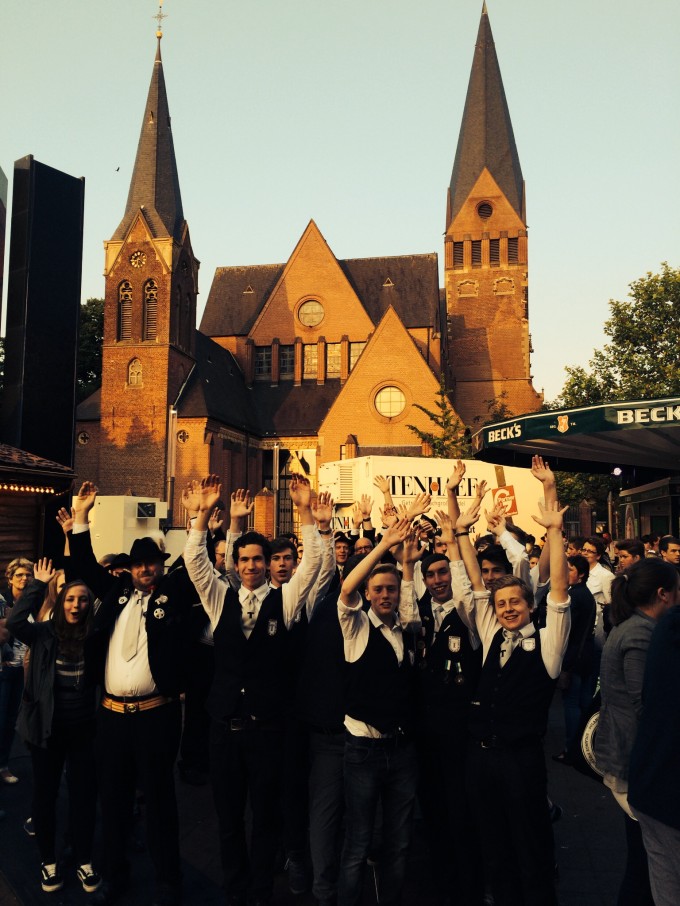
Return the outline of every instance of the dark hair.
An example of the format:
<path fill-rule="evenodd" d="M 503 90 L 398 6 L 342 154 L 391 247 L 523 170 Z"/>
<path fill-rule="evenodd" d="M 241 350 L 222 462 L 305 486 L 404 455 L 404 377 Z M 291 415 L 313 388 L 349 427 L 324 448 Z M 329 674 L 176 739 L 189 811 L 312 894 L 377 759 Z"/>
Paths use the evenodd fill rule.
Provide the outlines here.
<path fill-rule="evenodd" d="M 517 587 L 522 591 L 523 596 L 527 603 L 530 609 L 534 609 L 535 603 L 533 590 L 528 584 L 521 579 L 511 574 L 505 576 L 490 583 L 489 588 L 491 595 L 490 601 L 495 607 L 495 596 L 496 592 L 504 588 Z"/>
<path fill-rule="evenodd" d="M 500 566 L 509 574 L 512 574 L 512 567 L 502 546 L 498 544 L 492 544 L 477 554 L 477 558 L 480 568 L 482 568 L 482 561 L 486 560 L 495 565 Z"/>
<path fill-rule="evenodd" d="M 576 569 L 580 582 L 583 582 L 587 580 L 589 573 L 589 565 L 587 559 L 582 555 L 578 554 L 567 557 L 567 562 Z"/>
<path fill-rule="evenodd" d="M 575 536 L 568 539 L 568 544 L 580 551 L 586 539 L 584 536 Z"/>
<path fill-rule="evenodd" d="M 239 553 L 242 548 L 249 545 L 260 545 L 265 561 L 269 563 L 271 556 L 271 546 L 269 541 L 260 533 L 253 531 L 249 531 L 242 535 L 234 542 L 233 549 L 233 558 L 235 563 L 238 563 Z"/>
<path fill-rule="evenodd" d="M 281 532 L 279 537 L 287 539 L 292 541 L 296 546 L 299 542 L 298 536 L 295 533 L 291 532 Z"/>
<path fill-rule="evenodd" d="M 643 543 L 648 543 L 652 544 L 659 541 L 659 535 L 654 533 L 652 533 L 643 535 L 641 539 Z"/>
<path fill-rule="evenodd" d="M 529 536 L 528 533 L 524 532 L 520 527 L 515 525 L 512 523 L 507 523 L 506 526 L 507 531 L 511 533 L 516 539 L 520 543 L 524 546 L 527 544 Z M 535 541 L 535 537 L 533 540 Z"/>
<path fill-rule="evenodd" d="M 425 577 L 427 571 L 434 562 L 445 561 L 448 567 L 449 562 L 448 557 L 445 552 L 443 553 L 432 553 L 423 558 L 421 562 L 422 575 Z"/>
<path fill-rule="evenodd" d="M 614 572 L 613 566 L 607 552 L 607 546 L 601 535 L 594 535 L 585 539 L 583 543 L 589 543 L 594 547 L 599 558 L 599 563 L 610 571 Z"/>
<path fill-rule="evenodd" d="M 491 546 L 494 542 L 494 535 L 487 533 L 477 537 L 474 543 L 474 548 L 478 552 L 481 545 Z"/>
<path fill-rule="evenodd" d="M 659 552 L 667 552 L 669 545 L 673 544 L 676 545 L 680 545 L 680 539 L 671 535 L 666 535 L 660 540 L 659 547 Z"/>
<path fill-rule="evenodd" d="M 270 545 L 270 556 L 288 550 L 292 552 L 295 562 L 297 562 L 298 556 L 297 548 L 292 540 L 288 537 L 282 534 L 273 540 Z"/>
<path fill-rule="evenodd" d="M 633 556 L 637 556 L 641 559 L 645 557 L 645 551 L 644 544 L 639 539 L 624 539 L 615 541 L 615 546 L 618 551 L 625 551 L 629 553 Z"/>
<path fill-rule="evenodd" d="M 533 546 L 529 553 L 529 558 L 533 557 L 540 558 L 542 551 L 541 547 L 536 545 L 534 546 Z"/>
<path fill-rule="evenodd" d="M 63 587 L 57 596 L 51 616 L 55 635 L 57 639 L 59 652 L 68 659 L 73 660 L 81 657 L 85 640 L 89 634 L 94 612 L 94 595 L 86 584 L 81 579 L 67 583 Z M 76 586 L 85 588 L 88 596 L 88 607 L 83 620 L 76 624 L 71 624 L 67 622 L 64 611 L 64 601 L 68 591 Z"/>
<path fill-rule="evenodd" d="M 618 625 L 630 617 L 638 607 L 644 607 L 653 603 L 659 588 L 670 591 L 676 588 L 678 583 L 678 571 L 674 565 L 658 558 L 646 558 L 635 563 L 614 579 L 612 586 L 611 620 L 614 625 Z"/>

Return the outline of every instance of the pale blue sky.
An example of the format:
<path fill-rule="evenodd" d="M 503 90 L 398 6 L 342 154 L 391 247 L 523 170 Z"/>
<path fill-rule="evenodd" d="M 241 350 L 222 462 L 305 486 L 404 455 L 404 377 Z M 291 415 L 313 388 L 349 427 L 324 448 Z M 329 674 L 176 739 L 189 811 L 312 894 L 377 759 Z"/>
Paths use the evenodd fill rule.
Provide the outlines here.
<path fill-rule="evenodd" d="M 446 199 L 482 4 L 476 0 L 166 0 L 162 49 L 184 207 L 195 252 L 201 261 L 199 311 L 203 308 L 216 266 L 286 261 L 310 218 L 314 218 L 338 258 L 437 252 L 441 261 Z M 565 364 L 584 364 L 603 339 L 608 299 L 625 297 L 630 282 L 665 261 L 680 265 L 680 118 L 678 112 L 680 77 L 680 4 L 675 0 L 514 0 L 489 0 L 488 8 L 526 185 L 529 232 L 530 315 L 535 386 L 552 398 L 563 385 Z M 103 295 L 103 240 L 111 235 L 122 218 L 155 51 L 154 0 L 2 0 L 0 7 L 0 166 L 10 178 L 14 160 L 30 152 L 40 161 L 86 179 L 83 298 Z"/>

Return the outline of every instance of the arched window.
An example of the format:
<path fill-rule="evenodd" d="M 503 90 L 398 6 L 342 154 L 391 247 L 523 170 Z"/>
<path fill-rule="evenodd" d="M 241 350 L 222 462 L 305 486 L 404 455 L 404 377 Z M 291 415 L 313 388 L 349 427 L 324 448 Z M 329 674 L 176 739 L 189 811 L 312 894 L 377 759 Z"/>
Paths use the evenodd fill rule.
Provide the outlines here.
<path fill-rule="evenodd" d="M 118 320 L 118 340 L 125 340 L 131 338 L 132 300 L 132 288 L 129 281 L 124 281 L 119 285 Z"/>
<path fill-rule="evenodd" d="M 144 340 L 151 340 L 156 339 L 157 335 L 157 315 L 158 293 L 158 287 L 156 283 L 153 279 L 149 279 L 144 286 Z"/>
<path fill-rule="evenodd" d="M 142 362 L 137 358 L 133 358 L 128 365 L 128 386 L 142 386 Z"/>

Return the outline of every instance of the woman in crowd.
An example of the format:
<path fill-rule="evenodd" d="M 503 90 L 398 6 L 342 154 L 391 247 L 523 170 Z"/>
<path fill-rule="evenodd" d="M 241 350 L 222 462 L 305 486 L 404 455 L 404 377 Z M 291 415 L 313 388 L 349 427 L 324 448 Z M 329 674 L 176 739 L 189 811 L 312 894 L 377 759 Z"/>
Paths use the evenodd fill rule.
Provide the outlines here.
<path fill-rule="evenodd" d="M 595 754 L 599 768 L 604 772 L 604 780 L 625 812 L 626 835 L 628 848 L 626 870 L 617 901 L 618 906 L 653 906 L 645 851 L 638 822 L 634 819 L 627 801 L 629 762 L 642 710 L 642 687 L 648 648 L 657 620 L 678 601 L 678 573 L 673 565 L 657 559 L 647 559 L 636 564 L 615 578 L 612 588 L 611 615 L 613 626 L 603 651 L 601 666 L 601 687 L 602 703 L 595 745 Z"/>
<path fill-rule="evenodd" d="M 93 614 L 93 595 L 81 581 L 65 584 L 57 596 L 51 617 L 42 623 L 34 620 L 44 601 L 46 585 L 56 576 L 51 561 L 43 559 L 36 564 L 34 581 L 8 619 L 8 630 L 31 649 L 24 701 L 19 717 L 18 730 L 30 750 L 34 776 L 33 823 L 41 857 L 41 885 L 44 892 L 55 892 L 63 888 L 63 879 L 57 864 L 55 840 L 56 820 L 56 802 L 63 770 L 66 762 L 70 813 L 69 822 L 77 868 L 77 876 L 85 892 L 94 892 L 100 884 L 100 877 L 92 868 L 91 857 L 95 818 L 96 796 L 94 745 L 95 725 L 95 689 L 86 682 L 84 650 Z"/>
<path fill-rule="evenodd" d="M 8 765 L 24 684 L 24 658 L 27 648 L 22 642 L 11 634 L 2 650 L 2 662 L 0 666 L 0 781 L 6 784 L 14 784 L 19 780 L 9 769 Z M 7 600 L 0 600 L 0 617 L 4 619 L 10 616 L 15 605 L 22 597 L 33 576 L 33 565 L 30 560 L 23 558 L 16 558 L 8 564 L 5 575 L 7 580 Z"/>

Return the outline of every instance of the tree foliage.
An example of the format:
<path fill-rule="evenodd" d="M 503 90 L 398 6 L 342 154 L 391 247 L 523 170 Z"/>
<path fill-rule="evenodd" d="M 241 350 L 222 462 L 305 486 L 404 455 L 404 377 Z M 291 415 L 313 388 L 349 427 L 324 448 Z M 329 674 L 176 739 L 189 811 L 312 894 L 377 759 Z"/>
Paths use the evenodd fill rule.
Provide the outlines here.
<path fill-rule="evenodd" d="M 630 284 L 629 300 L 623 302 L 610 300 L 610 317 L 603 328 L 610 341 L 601 349 L 595 351 L 587 369 L 579 366 L 566 368 L 568 378 L 556 403 L 558 407 L 572 407 L 626 399 L 647 399 L 680 395 L 680 360 L 678 356 L 680 345 L 680 271 L 663 262 L 659 274 L 650 273 Z"/>
<path fill-rule="evenodd" d="M 450 401 L 449 392 L 446 387 L 445 378 L 443 373 L 440 377 L 440 386 L 437 392 L 435 403 L 436 410 L 431 410 L 414 402 L 415 407 L 424 413 L 431 420 L 433 427 L 432 431 L 425 431 L 411 424 L 407 426 L 421 441 L 430 445 L 432 449 L 432 456 L 439 458 L 455 458 L 467 456 L 471 453 L 470 442 L 470 434 L 462 422 L 455 414 Z"/>
<path fill-rule="evenodd" d="M 77 394 L 77 403 L 81 402 L 101 385 L 104 299 L 89 298 L 80 308 L 79 344 L 76 370 Z"/>

